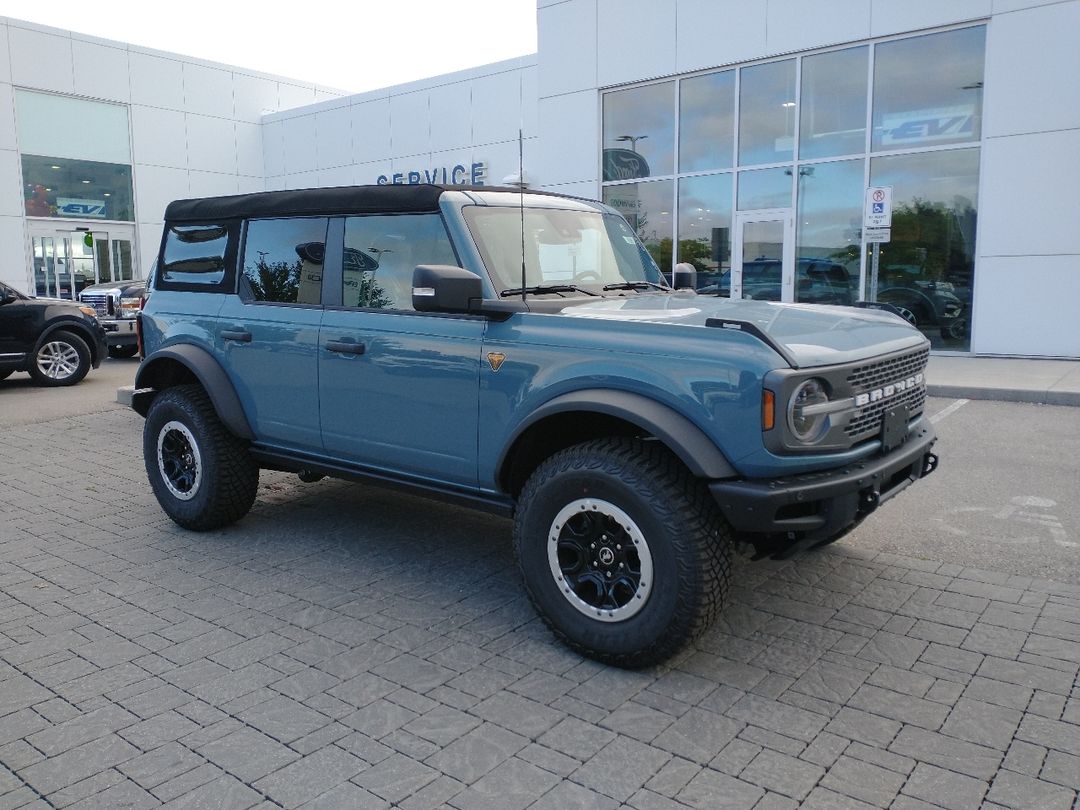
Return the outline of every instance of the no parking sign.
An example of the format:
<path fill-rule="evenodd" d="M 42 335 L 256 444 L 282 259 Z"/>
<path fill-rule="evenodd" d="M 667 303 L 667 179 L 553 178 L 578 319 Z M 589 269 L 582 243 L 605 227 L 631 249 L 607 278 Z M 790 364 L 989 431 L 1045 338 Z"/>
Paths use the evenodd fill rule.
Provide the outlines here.
<path fill-rule="evenodd" d="M 891 228 L 892 208 L 892 187 L 869 187 L 866 192 L 863 228 Z"/>

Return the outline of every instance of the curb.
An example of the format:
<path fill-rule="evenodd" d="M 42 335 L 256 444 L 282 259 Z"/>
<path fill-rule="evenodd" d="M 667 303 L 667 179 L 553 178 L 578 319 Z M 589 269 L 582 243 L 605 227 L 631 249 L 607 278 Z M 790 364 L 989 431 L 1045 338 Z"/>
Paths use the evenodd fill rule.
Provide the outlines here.
<path fill-rule="evenodd" d="M 933 397 L 1013 402 L 1050 405 L 1080 407 L 1080 391 L 1053 391 L 1033 389 L 1017 389 L 931 384 L 927 384 L 927 395 Z"/>

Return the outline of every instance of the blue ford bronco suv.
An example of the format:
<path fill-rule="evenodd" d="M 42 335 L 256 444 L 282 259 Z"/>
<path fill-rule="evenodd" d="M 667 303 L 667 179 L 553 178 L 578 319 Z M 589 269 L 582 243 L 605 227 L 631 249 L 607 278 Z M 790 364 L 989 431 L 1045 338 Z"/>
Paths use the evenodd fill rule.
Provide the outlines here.
<path fill-rule="evenodd" d="M 145 419 L 143 449 L 149 481 L 164 511 L 183 528 L 208 531 L 238 521 L 254 504 L 260 468 L 296 472 L 305 482 L 328 476 L 392 485 L 514 516 L 514 547 L 527 593 L 554 633 L 578 652 L 618 666 L 639 667 L 663 660 L 699 633 L 722 608 L 734 549 L 751 543 L 760 554 L 785 554 L 836 540 L 894 495 L 935 468 L 934 433 L 923 413 L 928 340 L 895 314 L 852 307 L 814 307 L 722 299 L 671 287 L 621 215 L 599 202 L 506 189 L 411 185 L 298 190 L 180 201 L 169 205 L 150 299 L 139 318 L 144 351 L 131 404 Z"/>

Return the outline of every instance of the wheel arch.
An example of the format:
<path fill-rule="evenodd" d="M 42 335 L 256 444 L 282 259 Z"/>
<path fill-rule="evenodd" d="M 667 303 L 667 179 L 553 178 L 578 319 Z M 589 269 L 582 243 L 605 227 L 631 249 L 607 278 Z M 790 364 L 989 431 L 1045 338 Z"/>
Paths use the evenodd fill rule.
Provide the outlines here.
<path fill-rule="evenodd" d="M 158 349 L 140 364 L 135 381 L 136 392 L 132 400 L 132 407 L 145 418 L 155 396 L 164 389 L 183 384 L 197 384 L 205 390 L 220 420 L 231 433 L 243 439 L 252 440 L 254 436 L 236 391 L 223 368 L 211 354 L 200 347 L 188 344 L 181 344 Z"/>
<path fill-rule="evenodd" d="M 540 406 L 514 431 L 496 467 L 496 478 L 502 490 L 515 498 L 531 473 L 543 460 L 558 451 L 588 440 L 610 436 L 633 436 L 654 438 L 670 450 L 696 477 L 711 479 L 734 477 L 737 473 L 714 442 L 700 428 L 668 406 L 643 395 L 617 390 L 587 389 L 561 395 Z"/>
<path fill-rule="evenodd" d="M 42 330 L 34 347 L 34 354 L 54 334 L 61 331 L 68 332 L 80 338 L 86 345 L 90 354 L 91 366 L 95 367 L 103 358 L 99 357 L 97 339 L 85 325 L 75 320 L 61 320 L 51 323 Z"/>

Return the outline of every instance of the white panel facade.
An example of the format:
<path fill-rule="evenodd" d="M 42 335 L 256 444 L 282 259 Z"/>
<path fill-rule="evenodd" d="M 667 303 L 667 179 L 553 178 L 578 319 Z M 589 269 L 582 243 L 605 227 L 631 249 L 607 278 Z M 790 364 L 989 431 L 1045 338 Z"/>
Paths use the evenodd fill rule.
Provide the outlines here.
<path fill-rule="evenodd" d="M 130 101 L 130 87 L 128 69 L 128 52 L 124 49 L 104 45 L 75 38 L 72 42 L 73 64 L 73 85 L 75 94 L 94 98 L 126 103 Z"/>
<path fill-rule="evenodd" d="M 599 182 L 599 145 L 600 139 L 598 101 L 595 91 L 583 91 L 577 93 L 539 99 L 539 123 L 541 151 L 535 171 L 537 184 L 544 188 L 551 188 L 568 183 Z"/>
<path fill-rule="evenodd" d="M 389 97 L 370 101 L 366 101 L 350 106 L 352 140 L 353 146 L 352 161 L 357 162 L 389 159 L 391 152 L 390 105 Z"/>
<path fill-rule="evenodd" d="M 260 123 L 264 115 L 278 110 L 278 83 L 271 79 L 235 73 L 233 78 L 234 92 L 234 114 L 237 120 L 253 123 Z"/>
<path fill-rule="evenodd" d="M 685 72 L 761 57 L 766 49 L 767 6 L 763 3 L 748 3 L 743 0 L 677 0 L 675 7 L 677 37 L 676 46 L 676 71 Z"/>
<path fill-rule="evenodd" d="M 240 176 L 253 177 L 261 181 L 265 173 L 264 158 L 264 148 L 261 125 L 236 120 L 235 127 L 237 166 L 237 171 Z"/>
<path fill-rule="evenodd" d="M 131 103 L 176 110 L 184 110 L 183 64 L 179 61 L 133 50 L 129 55 L 131 98 Z"/>
<path fill-rule="evenodd" d="M 980 196 L 979 221 L 979 249 L 981 256 L 1029 256 L 1045 254 L 1068 254 L 1073 256 L 1080 274 L 1080 196 L 1076 191 L 1080 186 L 1080 128 L 1066 131 L 994 138 L 984 141 L 983 169 L 980 185 L 985 191 Z"/>
<path fill-rule="evenodd" d="M 185 108 L 188 112 L 230 119 L 234 118 L 233 99 L 233 84 L 231 71 L 203 66 L 186 62 L 183 66 L 183 73 Z"/>
<path fill-rule="evenodd" d="M 430 152 L 429 93 L 421 91 L 390 97 L 391 154 L 395 157 L 415 155 Z"/>
<path fill-rule="evenodd" d="M 0 155 L 0 216 L 19 216 L 24 213 L 23 198 L 21 191 L 21 174 L 19 153 L 9 150 L 1 150 Z"/>
<path fill-rule="evenodd" d="M 871 36 L 882 36 L 915 31 L 920 29 L 987 17 L 992 13 L 991 0 L 913 0 L 871 0 Z"/>
<path fill-rule="evenodd" d="M 347 165 L 352 162 L 352 138 L 351 115 L 348 106 L 344 106 L 317 113 L 315 117 L 317 165 L 320 170 Z"/>
<path fill-rule="evenodd" d="M 974 353 L 1053 357 L 1080 357 L 1080 318 L 1075 317 L 1076 302 L 1080 301 L 1080 261 L 1077 256 L 1023 256 L 1019 257 L 984 257 L 979 264 L 975 298 L 976 319 L 973 326 L 972 349 Z"/>
<path fill-rule="evenodd" d="M 626 81 L 635 81 L 643 77 L 668 75 L 676 71 L 676 20 L 667 3 L 657 3 L 652 0 L 597 0 L 597 41 L 594 47 L 597 55 L 597 81 L 602 86 L 614 85 Z"/>
<path fill-rule="evenodd" d="M 473 142 L 495 142 L 517 138 L 519 129 L 524 125 L 521 102 L 523 77 L 518 71 L 495 74 L 472 82 L 471 103 L 472 112 L 471 121 Z"/>
<path fill-rule="evenodd" d="M 871 26 L 870 7 L 864 0 L 816 0 L 812 3 L 807 3 L 802 0 L 769 0 L 767 7 L 766 38 L 766 53 L 779 54 L 865 39 L 870 35 Z"/>
<path fill-rule="evenodd" d="M 188 153 L 188 168 L 193 170 L 232 174 L 237 174 L 235 125 L 231 120 L 188 113 L 186 118 Z"/>
<path fill-rule="evenodd" d="M 139 223 L 162 223 L 165 208 L 170 201 L 191 196 L 187 169 L 156 166 L 135 166 L 135 179 L 136 211 Z"/>
<path fill-rule="evenodd" d="M 1080 26 L 1080 2 L 1067 2 L 996 16 L 987 32 L 986 90 L 987 110 L 984 122 L 984 135 L 988 137 L 1075 128 L 1080 127 Z"/>
<path fill-rule="evenodd" d="M 23 268 L 27 246 L 26 224 L 24 218 L 20 216 L 0 216 L 0 281 L 21 290 L 28 290 L 26 272 Z"/>
<path fill-rule="evenodd" d="M 539 56 L 541 68 L 539 75 L 539 94 L 541 98 L 597 87 L 597 13 L 596 0 L 567 0 L 567 2 L 538 9 L 537 15 Z"/>
<path fill-rule="evenodd" d="M 14 94 L 12 85 L 5 83 L 0 83 L 0 149 L 17 149 L 16 126 L 14 112 Z"/>
<path fill-rule="evenodd" d="M 236 194 L 238 189 L 237 178 L 235 174 L 227 174 L 199 171 L 189 171 L 189 196 L 194 197 L 201 197 L 231 195 Z"/>
<path fill-rule="evenodd" d="M 71 94 L 74 90 L 72 47 L 70 35 L 64 36 L 17 26 L 9 26 L 9 42 L 13 84 L 24 87 Z"/>
<path fill-rule="evenodd" d="M 286 174 L 294 174 L 300 172 L 308 172 L 316 169 L 316 155 L 313 147 L 316 141 L 315 115 L 310 114 L 284 120 L 284 168 Z"/>
<path fill-rule="evenodd" d="M 0 82 L 11 83 L 11 65 L 9 41 L 9 25 L 5 22 L 0 23 Z"/>
<path fill-rule="evenodd" d="M 462 82 L 444 86 L 431 90 L 429 96 L 430 148 L 433 152 L 443 151 L 469 145 L 474 142 L 472 115 L 472 89 L 470 83 Z"/>
<path fill-rule="evenodd" d="M 135 163 L 178 168 L 186 168 L 188 160 L 185 113 L 178 111 L 134 105 L 130 108 L 133 143 L 133 155 Z"/>

